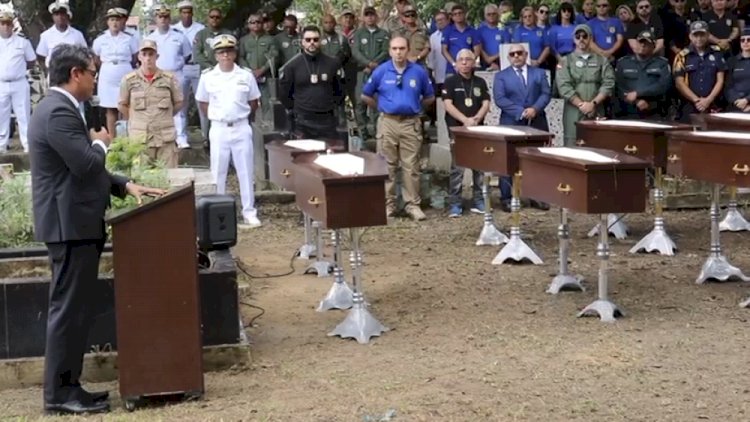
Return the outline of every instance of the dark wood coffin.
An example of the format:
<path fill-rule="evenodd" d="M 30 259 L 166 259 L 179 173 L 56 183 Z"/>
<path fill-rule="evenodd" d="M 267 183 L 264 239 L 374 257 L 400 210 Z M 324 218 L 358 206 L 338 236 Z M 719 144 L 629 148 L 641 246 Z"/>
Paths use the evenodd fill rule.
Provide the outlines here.
<path fill-rule="evenodd" d="M 581 150 L 589 150 L 611 158 L 615 158 L 620 161 L 616 163 L 602 163 L 552 155 L 544 153 L 548 148 L 519 148 L 517 151 L 522 175 L 522 196 L 531 198 L 560 206 L 581 213 L 599 214 L 606 213 L 639 213 L 645 210 L 646 197 L 645 170 L 651 165 L 646 160 L 609 150 L 589 148 L 574 148 Z"/>
<path fill-rule="evenodd" d="M 294 177 L 296 204 L 314 220 L 322 223 L 323 227 L 332 229 L 386 225 L 387 221 L 385 206 L 385 182 L 388 176 L 387 165 L 384 158 L 374 153 L 361 151 L 349 153 L 361 157 L 365 160 L 364 173 L 360 175 L 342 175 L 313 163 L 319 154 L 300 154 L 294 160 L 295 170 Z"/>
<path fill-rule="evenodd" d="M 478 126 L 474 127 L 450 127 L 455 141 L 453 149 L 455 162 L 457 166 L 503 175 L 514 175 L 518 170 L 518 159 L 515 150 L 519 147 L 541 147 L 551 145 L 553 134 L 525 126 Z M 483 128 L 490 129 L 494 128 L 516 132 L 510 134 L 482 132 Z"/>
<path fill-rule="evenodd" d="M 286 139 L 282 140 L 276 140 L 268 142 L 265 147 L 268 152 L 269 180 L 273 183 L 282 188 L 289 191 L 295 192 L 293 172 L 294 174 L 293 162 L 294 158 L 303 154 L 311 154 L 315 155 L 328 149 L 337 152 L 344 151 L 345 147 L 343 143 L 337 142 L 326 142 L 326 148 L 316 151 L 307 151 L 285 145 Z"/>
<path fill-rule="evenodd" d="M 642 122 L 623 120 L 590 120 L 577 122 L 577 135 L 576 146 L 608 149 L 620 152 L 646 160 L 655 167 L 667 168 L 670 162 L 675 162 L 680 152 L 674 148 L 670 150 L 666 134 L 671 131 L 680 130 L 690 130 L 693 126 L 685 124 L 672 122 L 656 122 L 646 121 Z M 638 126 L 622 126 L 629 123 L 636 123 Z"/>
<path fill-rule="evenodd" d="M 702 128 L 706 130 L 733 131 L 750 132 L 750 113 L 745 113 L 730 112 L 726 113 L 701 114 L 703 122 Z"/>
<path fill-rule="evenodd" d="M 681 146 L 681 155 L 682 175 L 689 178 L 727 185 L 742 187 L 750 187 L 750 133 L 740 132 L 714 131 L 700 131 L 696 132 L 684 131 L 669 133 L 670 142 L 679 142 Z"/>

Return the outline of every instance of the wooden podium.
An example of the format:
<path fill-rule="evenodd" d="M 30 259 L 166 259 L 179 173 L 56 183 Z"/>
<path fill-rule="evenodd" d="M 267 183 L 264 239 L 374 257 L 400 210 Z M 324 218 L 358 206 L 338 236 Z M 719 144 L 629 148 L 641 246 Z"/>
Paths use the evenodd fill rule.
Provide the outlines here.
<path fill-rule="evenodd" d="M 109 218 L 113 231 L 113 252 L 116 323 L 118 349 L 119 387 L 126 409 L 133 410 L 139 401 L 149 396 L 184 394 L 188 398 L 199 398 L 204 392 L 202 359 L 200 311 L 197 258 L 195 203 L 194 188 L 190 184 L 142 206 Z"/>

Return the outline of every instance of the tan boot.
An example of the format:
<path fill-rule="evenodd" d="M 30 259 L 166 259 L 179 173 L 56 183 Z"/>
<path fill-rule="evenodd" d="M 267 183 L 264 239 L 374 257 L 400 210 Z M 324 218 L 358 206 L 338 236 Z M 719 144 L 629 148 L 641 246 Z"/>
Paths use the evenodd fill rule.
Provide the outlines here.
<path fill-rule="evenodd" d="M 406 210 L 407 214 L 415 221 L 422 221 L 426 219 L 426 216 L 420 208 L 416 206 L 409 206 Z"/>

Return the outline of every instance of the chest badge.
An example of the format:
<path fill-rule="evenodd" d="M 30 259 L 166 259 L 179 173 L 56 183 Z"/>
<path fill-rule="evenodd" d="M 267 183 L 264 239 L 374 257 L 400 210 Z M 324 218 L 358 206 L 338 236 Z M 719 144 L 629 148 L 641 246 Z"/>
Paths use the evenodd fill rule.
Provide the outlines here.
<path fill-rule="evenodd" d="M 582 61 L 578 61 L 575 63 L 576 67 L 581 68 L 585 65 L 584 64 Z"/>
<path fill-rule="evenodd" d="M 289 47 L 289 42 L 284 41 L 282 44 L 282 47 L 286 49 L 287 48 Z"/>
<path fill-rule="evenodd" d="M 726 19 L 726 26 L 731 26 L 732 22 L 732 20 L 730 19 Z"/>
<path fill-rule="evenodd" d="M 310 77 L 310 82 L 313 84 L 317 84 L 318 82 L 318 75 L 316 74 L 311 74 Z"/>
<path fill-rule="evenodd" d="M 468 45 L 471 45 L 472 43 L 472 37 L 470 36 L 466 38 L 466 41 Z"/>
<path fill-rule="evenodd" d="M 322 41 L 321 39 L 321 45 L 326 45 L 328 44 L 328 40 L 327 39 L 323 39 Z"/>
<path fill-rule="evenodd" d="M 476 87 L 474 89 L 473 87 L 473 92 L 474 96 L 479 97 L 481 96 L 481 92 L 480 88 Z"/>
<path fill-rule="evenodd" d="M 612 34 L 614 34 L 616 32 L 616 28 L 614 26 L 610 26 L 609 28 L 609 32 Z"/>
<path fill-rule="evenodd" d="M 416 88 L 417 84 L 415 79 L 410 79 L 409 83 L 410 87 L 415 88 Z"/>
<path fill-rule="evenodd" d="M 322 75 L 321 73 L 321 80 L 324 81 L 324 82 L 328 80 L 328 76 L 327 73 L 323 73 Z"/>
<path fill-rule="evenodd" d="M 369 41 L 365 38 L 362 38 L 361 40 L 361 44 L 366 45 L 368 42 Z"/>
<path fill-rule="evenodd" d="M 709 55 L 709 60 L 711 61 L 715 61 L 715 57 L 713 55 Z"/>
<path fill-rule="evenodd" d="M 541 37 L 542 35 L 542 31 L 540 30 L 541 31 L 537 31 L 536 33 L 538 37 Z"/>

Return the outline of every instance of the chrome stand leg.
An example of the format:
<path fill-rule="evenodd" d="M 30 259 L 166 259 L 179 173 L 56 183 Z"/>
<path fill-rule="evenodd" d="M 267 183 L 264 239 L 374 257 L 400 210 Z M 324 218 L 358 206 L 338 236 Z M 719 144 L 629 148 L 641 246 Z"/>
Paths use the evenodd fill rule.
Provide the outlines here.
<path fill-rule="evenodd" d="M 341 247 L 341 233 L 339 229 L 335 229 L 332 234 L 332 238 L 334 245 L 334 266 L 333 270 L 334 278 L 334 282 L 324 299 L 320 301 L 317 311 L 321 312 L 332 309 L 350 309 L 353 305 L 353 292 L 345 280 L 342 262 Z"/>
<path fill-rule="evenodd" d="M 703 266 L 695 283 L 701 284 L 710 279 L 721 281 L 725 281 L 731 278 L 738 278 L 744 281 L 750 281 L 750 278 L 744 275 L 740 269 L 731 265 L 721 251 L 719 224 L 719 204 L 720 196 L 718 184 L 714 184 L 712 191 L 712 200 L 710 212 L 711 224 L 711 237 L 710 254 Z"/>
<path fill-rule="evenodd" d="M 618 215 L 614 214 L 610 214 L 607 216 L 608 220 L 608 230 L 611 235 L 620 240 L 626 239 L 629 232 L 629 228 L 627 226 L 624 221 L 624 214 Z M 600 224 L 596 224 L 587 234 L 588 237 L 593 237 L 598 235 L 599 225 Z"/>
<path fill-rule="evenodd" d="M 315 220 L 312 224 L 313 228 L 316 232 L 316 261 L 310 264 L 304 272 L 305 274 L 316 273 L 320 277 L 327 277 L 332 269 L 331 263 L 323 259 L 324 255 L 324 245 L 322 237 L 322 231 L 321 224 Z"/>
<path fill-rule="evenodd" d="M 617 316 L 624 316 L 623 312 L 612 302 L 608 298 L 607 262 L 609 258 L 609 251 L 607 227 L 608 221 L 607 215 L 603 214 L 601 216 L 599 234 L 600 232 L 600 241 L 597 250 L 597 255 L 600 260 L 600 267 L 598 277 L 598 299 L 583 309 L 577 317 L 598 315 L 603 322 L 614 322 Z"/>
<path fill-rule="evenodd" d="M 558 254 L 559 266 L 558 273 L 553 279 L 547 290 L 547 293 L 556 294 L 563 290 L 573 290 L 584 291 L 582 284 L 583 278 L 580 276 L 575 276 L 568 273 L 568 262 L 570 242 L 567 214 L 568 210 L 564 208 L 560 208 L 560 224 L 558 227 L 559 249 L 559 256 Z"/>
<path fill-rule="evenodd" d="M 344 320 L 327 335 L 330 336 L 339 336 L 343 338 L 354 338 L 361 344 L 367 344 L 372 336 L 379 336 L 389 329 L 380 323 L 369 311 L 363 295 L 361 277 L 361 257 L 359 239 L 359 228 L 350 229 L 352 248 L 355 255 L 355 262 L 353 268 L 353 306 Z"/>
<path fill-rule="evenodd" d="M 732 232 L 750 230 L 750 224 L 738 209 L 737 204 L 737 188 L 734 186 L 730 186 L 730 197 L 725 217 L 719 224 L 720 231 L 734 231 Z"/>
<path fill-rule="evenodd" d="M 489 188 L 490 174 L 485 173 L 483 181 L 482 190 L 485 206 L 483 227 L 476 243 L 477 246 L 483 246 L 488 245 L 497 246 L 508 242 L 509 241 L 508 237 L 499 231 L 494 223 L 490 201 Z"/>
<path fill-rule="evenodd" d="M 309 259 L 315 256 L 317 251 L 315 246 L 312 241 L 311 224 L 311 219 L 307 214 L 303 212 L 304 234 L 304 243 L 298 250 L 298 254 L 299 258 L 304 259 Z"/>
<path fill-rule="evenodd" d="M 513 186 L 513 196 L 511 200 L 511 208 L 513 224 L 511 228 L 509 241 L 501 250 L 493 260 L 492 265 L 498 265 L 503 263 L 507 260 L 512 260 L 516 262 L 521 262 L 525 259 L 538 266 L 544 262 L 541 259 L 521 238 L 520 219 L 520 197 L 521 193 L 520 190 L 521 176 L 518 172 L 514 177 Z"/>
<path fill-rule="evenodd" d="M 643 238 L 628 251 L 632 253 L 643 251 L 650 253 L 655 251 L 662 255 L 673 256 L 677 248 L 675 244 L 671 239 L 664 228 L 663 207 L 664 194 L 662 188 L 663 177 L 661 168 L 657 168 L 655 177 L 654 198 L 655 216 L 653 230 Z"/>

